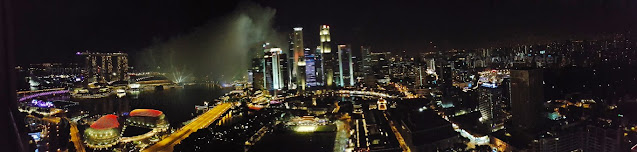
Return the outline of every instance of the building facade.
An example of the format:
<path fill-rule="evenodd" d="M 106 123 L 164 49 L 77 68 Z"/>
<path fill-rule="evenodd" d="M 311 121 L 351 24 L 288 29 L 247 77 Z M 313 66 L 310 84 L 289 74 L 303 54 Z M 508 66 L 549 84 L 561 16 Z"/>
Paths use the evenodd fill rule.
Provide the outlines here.
<path fill-rule="evenodd" d="M 87 78 L 89 80 L 84 82 L 104 82 L 121 81 L 125 81 L 129 79 L 128 70 L 128 55 L 125 53 L 106 53 L 90 52 L 77 52 L 76 55 L 84 56 L 85 60 L 85 70 L 82 72 Z"/>
<path fill-rule="evenodd" d="M 337 80 L 338 84 L 339 87 L 352 86 L 354 86 L 354 70 L 352 58 L 352 53 L 351 49 L 349 45 L 338 45 L 338 61 L 339 65 L 338 76 L 339 79 Z"/>
<path fill-rule="evenodd" d="M 306 85 L 305 72 L 305 68 L 306 64 L 305 59 L 305 51 L 303 41 L 303 28 L 301 27 L 295 27 L 294 30 L 292 38 L 293 38 L 292 43 L 292 47 L 293 52 L 291 52 L 293 56 L 292 57 L 293 59 L 291 75 L 292 75 L 291 79 L 293 83 L 294 84 L 292 88 L 295 88 L 299 90 L 305 90 Z"/>
<path fill-rule="evenodd" d="M 327 25 L 321 25 L 320 30 L 320 38 L 321 66 L 319 72 L 318 72 L 321 78 L 321 85 L 324 86 L 328 87 L 332 87 L 334 86 L 335 76 L 334 74 L 335 70 L 335 59 L 333 51 L 332 53 L 331 43 L 331 39 L 330 35 L 329 26 Z"/>
<path fill-rule="evenodd" d="M 542 124 L 541 114 L 542 104 L 544 103 L 543 82 L 543 74 L 541 69 L 525 69 L 521 70 L 510 70 L 511 78 L 510 88 L 511 90 L 511 102 L 512 122 L 515 127 L 519 127 L 525 130 L 534 130 L 538 126 Z"/>

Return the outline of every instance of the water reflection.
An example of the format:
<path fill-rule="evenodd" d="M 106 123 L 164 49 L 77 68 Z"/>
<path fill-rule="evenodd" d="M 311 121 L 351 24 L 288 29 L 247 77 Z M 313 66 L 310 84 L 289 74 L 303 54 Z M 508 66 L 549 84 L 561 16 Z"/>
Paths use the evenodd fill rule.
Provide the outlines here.
<path fill-rule="evenodd" d="M 96 99 L 72 99 L 72 100 L 80 103 L 80 109 L 88 112 L 92 115 L 105 114 L 114 114 L 121 115 L 135 109 L 156 109 L 164 112 L 168 121 L 173 125 L 176 125 L 193 118 L 194 106 L 202 104 L 204 100 L 209 101 L 218 97 L 229 90 L 223 90 L 218 88 L 205 85 L 201 85 L 197 86 L 191 86 L 183 88 L 175 88 L 158 91 L 132 91 L 127 93 L 126 96 L 120 97 L 116 95 L 112 95 L 106 98 Z"/>

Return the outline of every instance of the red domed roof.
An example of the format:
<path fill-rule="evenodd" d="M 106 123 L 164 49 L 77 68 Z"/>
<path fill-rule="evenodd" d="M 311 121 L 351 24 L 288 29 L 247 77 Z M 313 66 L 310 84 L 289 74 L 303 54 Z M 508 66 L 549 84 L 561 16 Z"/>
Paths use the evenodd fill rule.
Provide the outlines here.
<path fill-rule="evenodd" d="M 92 124 L 90 126 L 91 128 L 96 129 L 106 129 L 117 128 L 119 125 L 119 123 L 117 119 L 118 117 L 115 115 L 109 114 L 100 118 Z"/>
<path fill-rule="evenodd" d="M 153 117 L 157 117 L 163 114 L 164 113 L 158 110 L 148 109 L 136 109 L 132 111 L 131 111 L 129 115 L 132 116 L 138 116 Z"/>

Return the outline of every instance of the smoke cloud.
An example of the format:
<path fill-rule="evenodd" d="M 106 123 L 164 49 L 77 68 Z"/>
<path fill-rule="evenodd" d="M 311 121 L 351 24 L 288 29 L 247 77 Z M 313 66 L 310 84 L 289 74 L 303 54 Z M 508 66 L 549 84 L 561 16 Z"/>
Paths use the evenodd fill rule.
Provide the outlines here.
<path fill-rule="evenodd" d="M 175 79 L 194 76 L 199 77 L 207 76 L 213 80 L 218 81 L 228 81 L 240 79 L 247 75 L 247 70 L 250 65 L 250 60 L 257 51 L 262 51 L 260 48 L 265 41 L 280 47 L 287 47 L 285 34 L 276 31 L 273 27 L 273 21 L 275 16 L 276 10 L 268 7 L 263 7 L 253 3 L 242 3 L 234 12 L 227 16 L 222 18 L 210 21 L 206 24 L 185 35 L 175 37 L 163 42 L 159 42 L 148 48 L 141 55 L 143 64 L 153 67 L 157 71 L 168 73 L 168 77 Z"/>

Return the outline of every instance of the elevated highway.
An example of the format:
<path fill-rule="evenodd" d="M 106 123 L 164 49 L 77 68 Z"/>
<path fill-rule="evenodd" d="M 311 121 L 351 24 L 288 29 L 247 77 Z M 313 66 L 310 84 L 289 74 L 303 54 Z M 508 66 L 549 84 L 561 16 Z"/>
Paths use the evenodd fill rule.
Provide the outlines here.
<path fill-rule="evenodd" d="M 171 151 L 173 151 L 173 147 L 178 144 L 183 140 L 187 138 L 191 133 L 195 132 L 200 129 L 208 127 L 208 126 L 219 118 L 228 110 L 232 107 L 232 103 L 222 103 L 213 108 L 209 110 L 203 114 L 195 118 L 189 123 L 167 137 L 153 145 L 143 150 L 143 152 Z"/>

